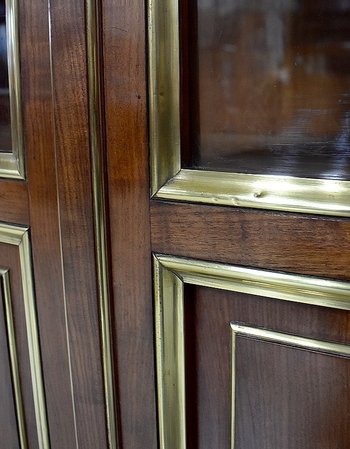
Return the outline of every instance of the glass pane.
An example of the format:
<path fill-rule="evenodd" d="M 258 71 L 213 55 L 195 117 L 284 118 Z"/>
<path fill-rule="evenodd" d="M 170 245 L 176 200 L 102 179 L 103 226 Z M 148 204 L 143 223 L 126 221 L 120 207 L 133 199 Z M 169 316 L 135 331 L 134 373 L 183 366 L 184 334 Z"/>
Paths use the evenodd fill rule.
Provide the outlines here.
<path fill-rule="evenodd" d="M 6 24 L 6 15 L 5 0 L 0 0 L 0 152 L 11 152 L 11 126 L 10 107 L 9 84 L 7 47 Z"/>
<path fill-rule="evenodd" d="M 246 173 L 275 174 L 315 178 L 350 179 L 350 0 L 196 0 L 189 8 L 188 17 L 184 22 L 191 24 L 188 28 L 182 25 L 184 39 L 189 50 L 182 60 L 184 74 L 182 88 L 186 92 L 189 108 L 188 119 L 183 117 L 184 135 L 190 138 L 184 145 L 191 154 L 185 165 L 198 168 Z"/>

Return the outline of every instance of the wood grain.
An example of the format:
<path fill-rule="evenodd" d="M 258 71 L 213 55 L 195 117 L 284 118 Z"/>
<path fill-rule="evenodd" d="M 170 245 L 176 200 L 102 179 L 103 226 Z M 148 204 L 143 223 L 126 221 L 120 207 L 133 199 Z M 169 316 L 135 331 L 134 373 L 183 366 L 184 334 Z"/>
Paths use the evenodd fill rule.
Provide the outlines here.
<path fill-rule="evenodd" d="M 29 447 L 39 447 L 37 425 L 35 412 L 30 362 L 29 357 L 27 329 L 25 315 L 25 308 L 22 285 L 22 280 L 18 246 L 0 243 L 0 266 L 9 270 L 9 276 L 11 292 L 12 311 L 14 319 L 14 330 L 15 334 L 19 373 L 20 377 L 22 398 L 25 414 L 25 421 L 27 438 Z M 2 430 L 3 421 L 1 422 L 0 426 Z"/>
<path fill-rule="evenodd" d="M 30 2 L 20 0 L 21 17 L 21 66 L 23 111 L 25 135 L 26 161 L 28 181 L 32 254 L 38 317 L 40 328 L 40 337 L 46 398 L 51 445 L 51 449 L 76 448 L 76 443 L 73 401 L 71 386 L 70 366 L 61 260 L 59 217 L 55 155 L 55 138 L 51 75 L 48 2 L 44 0 L 34 0 Z"/>
<path fill-rule="evenodd" d="M 231 336 L 230 321 L 314 339 L 349 344 L 350 312 L 287 302 L 278 300 L 202 287 L 185 286 L 186 381 L 188 446 L 200 449 L 230 449 L 231 377 Z M 307 351 L 288 349 L 286 354 L 280 354 L 275 344 L 269 345 L 262 343 L 261 352 L 254 341 L 242 348 L 241 339 L 237 347 L 238 360 L 237 373 L 238 390 L 237 429 L 237 442 L 240 449 L 261 447 L 268 448 L 296 448 L 300 442 L 300 448 L 320 447 L 327 449 L 335 447 L 346 448 L 345 443 L 349 437 L 348 432 L 349 407 L 347 398 L 350 394 L 350 385 L 347 379 L 350 365 L 349 358 L 343 363 L 333 356 L 324 364 L 324 356 L 318 354 L 314 357 Z M 318 445 L 307 444 L 314 438 Z M 296 353 L 307 353 L 304 358 Z M 334 401 L 332 389 L 338 400 Z M 336 427 L 340 432 L 333 432 Z M 298 440 L 293 439 L 298 434 Z"/>
<path fill-rule="evenodd" d="M 312 216 L 248 210 L 222 207 L 169 203 L 152 201 L 151 213 L 152 225 L 152 250 L 155 252 L 241 265 L 265 268 L 275 270 L 343 279 L 350 279 L 349 265 L 350 259 L 350 221 L 346 219 L 328 218 Z"/>
<path fill-rule="evenodd" d="M 17 427 L 14 394 L 12 386 L 12 378 L 7 335 L 5 313 L 3 294 L 2 290 L 0 288 L 0 380 L 0 395 L 1 399 L 0 404 L 1 441 L 5 448 L 20 449 L 20 444 L 18 431 Z"/>
<path fill-rule="evenodd" d="M 0 221 L 26 225 L 29 224 L 28 196 L 27 189 L 27 184 L 23 182 L 17 182 L 0 180 Z"/>
<path fill-rule="evenodd" d="M 278 448 L 283 449 L 308 449 L 312 447 L 323 449 L 347 449 L 349 442 L 350 409 L 349 405 L 350 393 L 350 360 L 338 356 L 322 354 L 296 348 L 238 337 L 236 353 L 236 445 L 237 449 L 254 449 L 258 446 L 262 449 Z"/>
<path fill-rule="evenodd" d="M 114 299 L 114 332 L 116 347 L 116 371 L 118 382 L 120 421 L 120 436 L 121 446 L 125 449 L 153 449 L 157 447 L 154 364 L 151 255 L 150 246 L 148 165 L 146 95 L 145 30 L 144 2 L 138 0 L 124 1 L 103 0 L 103 15 L 106 125 L 106 142 L 107 146 L 113 287 Z"/>
<path fill-rule="evenodd" d="M 51 5 L 51 34 L 52 52 L 53 106 L 55 137 L 55 145 L 61 241 L 61 250 L 69 341 L 70 346 L 72 386 L 74 393 L 75 417 L 77 444 L 80 448 L 103 449 L 107 448 L 107 442 L 100 333 L 100 323 L 95 260 L 94 232 L 89 131 L 86 40 L 85 1 L 65 0 Z"/>

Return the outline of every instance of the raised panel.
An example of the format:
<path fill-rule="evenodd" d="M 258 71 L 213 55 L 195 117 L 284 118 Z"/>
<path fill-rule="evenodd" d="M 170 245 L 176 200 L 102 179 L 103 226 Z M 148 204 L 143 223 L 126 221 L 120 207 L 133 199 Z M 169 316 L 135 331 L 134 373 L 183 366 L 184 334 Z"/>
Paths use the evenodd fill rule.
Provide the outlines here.
<path fill-rule="evenodd" d="M 1 279 L 0 300 L 0 396 L 1 397 L 0 406 L 1 440 L 4 447 L 14 449 L 27 449 L 27 440 L 25 432 L 25 427 L 22 402 L 22 397 L 19 379 L 19 375 L 17 359 L 17 351 L 15 341 L 14 328 L 9 280 L 9 273 L 5 270 L 0 270 Z"/>
<path fill-rule="evenodd" d="M 317 357 L 310 362 L 311 373 L 315 378 L 315 385 L 322 387 L 326 378 L 322 353 L 337 361 L 327 369 L 336 368 L 335 379 L 346 375 L 349 365 L 348 356 L 350 352 L 348 331 L 350 320 L 350 289 L 348 283 L 311 277 L 306 277 L 187 259 L 158 255 L 155 260 L 155 295 L 159 422 L 161 449 L 188 448 L 209 449 L 216 446 L 225 449 L 233 448 L 236 440 L 233 430 L 238 425 L 241 441 L 246 438 L 240 447 L 246 449 L 245 443 L 252 444 L 249 448 L 259 447 L 259 434 L 253 444 L 242 429 L 242 422 L 238 420 L 239 409 L 244 408 L 242 418 L 244 422 L 251 416 L 246 404 L 235 407 L 235 393 L 232 380 L 240 378 L 239 370 L 234 368 L 234 344 L 232 348 L 230 322 L 240 323 L 240 332 L 245 327 L 250 329 L 249 338 L 262 339 L 267 346 L 287 345 L 292 348 L 295 367 L 303 375 L 307 375 L 308 365 L 298 353 L 303 351 L 312 354 L 317 351 Z M 315 403 L 327 408 L 327 396 L 331 387 L 326 385 L 323 393 L 317 393 L 317 388 L 305 390 L 305 401 L 304 420 L 312 425 L 317 418 L 317 413 L 306 417 L 306 413 L 315 411 Z M 283 385 L 287 385 L 290 376 L 282 357 L 280 366 L 272 367 L 276 376 L 284 376 Z M 308 447 L 314 430 L 301 434 L 302 447 Z M 240 333 L 237 342 L 239 368 L 246 353 L 239 348 L 242 338 Z M 343 439 L 331 438 L 333 430 L 331 426 L 325 430 L 328 440 L 342 444 Z M 346 413 L 342 410 L 340 429 L 345 432 L 348 425 Z M 286 397 L 291 413 L 297 408 L 294 399 Z M 299 416 L 293 416 L 290 424 L 297 429 L 300 422 Z M 269 420 L 277 436 L 280 422 Z M 273 399 L 270 408 L 278 407 L 281 403 Z M 350 396 L 347 384 L 343 393 Z M 270 447 L 274 447 L 275 440 L 269 439 Z M 246 363 L 255 358 L 248 355 Z M 267 366 L 260 360 L 262 369 Z"/>
<path fill-rule="evenodd" d="M 0 224 L 0 267 L 6 267 L 1 269 L 2 279 L 2 286 L 4 305 L 4 316 L 6 324 L 7 346 L 1 350 L 8 351 L 10 363 L 13 400 L 13 406 L 15 410 L 18 436 L 17 436 L 21 449 L 31 448 L 49 449 L 50 445 L 49 441 L 44 390 L 43 385 L 40 349 L 31 263 L 29 236 L 28 228 Z"/>
<path fill-rule="evenodd" d="M 272 448 L 289 449 L 308 449 L 312 447 L 323 449 L 347 449 L 349 440 L 350 416 L 349 400 L 350 396 L 350 347 L 343 345 L 293 336 L 287 334 L 244 326 L 231 323 L 232 331 L 232 426 L 231 449 L 268 449 Z"/>

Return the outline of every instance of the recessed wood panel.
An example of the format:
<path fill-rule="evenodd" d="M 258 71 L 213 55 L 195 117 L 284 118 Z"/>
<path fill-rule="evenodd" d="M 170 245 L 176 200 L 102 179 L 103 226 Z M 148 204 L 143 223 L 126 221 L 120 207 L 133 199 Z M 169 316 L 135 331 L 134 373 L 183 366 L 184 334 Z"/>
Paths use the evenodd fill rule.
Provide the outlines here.
<path fill-rule="evenodd" d="M 5 267 L 9 273 L 9 284 L 11 291 L 11 312 L 13 316 L 13 329 L 12 334 L 14 341 L 10 344 L 10 349 L 15 349 L 18 367 L 17 391 L 15 383 L 13 358 L 11 364 L 13 385 L 15 394 L 20 387 L 21 400 L 23 404 L 22 423 L 17 419 L 20 431 L 23 435 L 24 427 L 29 448 L 50 449 L 48 430 L 45 397 L 42 375 L 42 371 L 38 329 L 31 262 L 31 255 L 28 228 L 13 226 L 0 223 L 0 267 Z M 17 396 L 16 401 L 16 412 L 19 417 L 20 413 Z M 21 442 L 21 448 L 25 443 Z M 7 325 L 12 322 L 8 320 Z M 10 353 L 11 358 L 14 352 Z"/>
<path fill-rule="evenodd" d="M 247 325 L 323 341 L 349 344 L 350 312 L 289 302 L 203 287 L 186 286 L 184 302 L 186 366 L 187 447 L 199 449 L 209 449 L 215 447 L 222 449 L 230 449 L 231 433 L 231 320 Z M 350 437 L 347 433 L 347 406 L 345 401 L 339 410 L 338 430 L 347 436 L 336 436 L 334 432 L 334 418 L 332 393 L 333 383 L 338 382 L 333 392 L 340 402 L 341 394 L 350 395 L 349 375 L 350 361 L 333 356 L 325 356 L 298 349 L 287 349 L 285 354 L 276 344 L 263 342 L 257 346 L 255 340 L 245 343 L 246 338 L 237 337 L 236 392 L 236 436 L 238 449 L 267 448 L 298 448 L 292 441 L 294 434 L 298 431 L 301 418 L 306 423 L 297 440 L 301 443 L 300 448 L 321 447 L 325 449 L 332 449 L 339 443 L 339 448 L 346 448 L 345 441 Z M 319 438 L 316 424 L 323 409 L 322 432 L 325 437 L 325 446 L 308 445 L 313 438 Z M 248 436 L 247 432 L 260 427 L 259 433 Z M 250 362 L 252 366 L 251 379 L 246 381 Z M 260 375 L 266 386 L 258 388 Z M 300 384 L 302 378 L 306 378 L 305 389 Z M 254 391 L 259 393 L 258 403 L 253 396 Z M 280 395 L 275 395 L 275 387 L 279 389 Z M 295 430 L 286 432 L 287 426 Z M 288 382 L 294 382 L 289 390 Z M 281 384 L 274 387 L 279 379 Z M 257 409 L 254 404 L 260 404 Z M 332 440 L 335 446 L 330 445 Z M 261 442 L 266 438 L 266 443 Z"/>
<path fill-rule="evenodd" d="M 236 397 L 235 412 L 236 420 L 234 449 L 308 449 L 312 448 L 325 449 L 345 449 L 349 448 L 350 408 L 350 359 L 332 355 L 238 336 L 236 340 Z"/>
<path fill-rule="evenodd" d="M 11 370 L 11 364 L 9 354 L 9 350 L 8 331 L 6 321 L 6 313 L 4 305 L 4 298 L 3 289 L 0 287 L 0 399 L 0 421 L 1 443 L 4 447 L 14 449 L 21 449 L 16 416 L 15 398 L 13 388 L 13 376 Z"/>

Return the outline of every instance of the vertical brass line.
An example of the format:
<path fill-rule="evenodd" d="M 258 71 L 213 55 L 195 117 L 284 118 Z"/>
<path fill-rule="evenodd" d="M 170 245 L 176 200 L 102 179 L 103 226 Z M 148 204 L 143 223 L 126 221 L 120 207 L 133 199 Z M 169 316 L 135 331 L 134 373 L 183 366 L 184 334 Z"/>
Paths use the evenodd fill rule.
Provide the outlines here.
<path fill-rule="evenodd" d="M 22 125 L 21 95 L 20 80 L 20 66 L 19 43 L 19 11 L 18 0 L 6 0 L 6 19 L 7 35 L 9 83 L 11 119 L 11 132 L 13 152 L 17 160 L 19 176 L 24 178 L 24 155 L 23 146 L 24 148 Z"/>
<path fill-rule="evenodd" d="M 108 438 L 109 449 L 117 449 L 117 436 L 114 383 L 112 346 L 110 312 L 110 298 L 108 268 L 106 209 L 106 199 L 104 181 L 102 146 L 103 139 L 101 119 L 101 95 L 100 62 L 99 13 L 100 13 L 98 0 L 86 0 L 87 26 L 88 85 L 89 93 L 90 144 L 91 152 L 92 176 L 93 205 L 94 213 L 95 248 L 97 268 L 98 292 L 100 312 L 103 368 Z"/>
<path fill-rule="evenodd" d="M 10 111 L 11 131 L 12 147 L 4 149 L 0 154 L 0 176 L 6 178 L 21 179 L 25 179 L 24 158 L 24 150 L 23 127 L 21 101 L 20 63 L 19 44 L 19 11 L 18 0 L 6 0 L 5 4 L 6 12 L 6 37 L 9 87 Z"/>
<path fill-rule="evenodd" d="M 36 424 L 36 428 L 38 437 L 38 445 L 39 449 L 50 449 L 50 442 L 46 406 L 45 394 L 42 370 L 38 325 L 34 292 L 33 277 L 31 262 L 31 252 L 28 232 L 28 228 L 9 225 L 0 223 L 0 242 L 3 243 L 17 246 L 18 248 L 22 284 L 25 320 L 31 377 Z M 7 290 L 7 295 L 9 294 L 9 290 Z"/>
<path fill-rule="evenodd" d="M 21 449 L 28 449 L 25 421 L 24 409 L 23 405 L 21 387 L 18 362 L 14 324 L 12 307 L 10 285 L 9 275 L 8 271 L 4 271 L 1 275 L 2 286 L 3 290 L 5 311 L 6 327 L 11 367 L 11 374 L 13 385 L 17 421 L 20 445 Z"/>
<path fill-rule="evenodd" d="M 171 271 L 164 268 L 156 257 L 154 257 L 155 316 L 156 344 L 157 388 L 159 436 L 159 443 L 160 449 L 186 449 L 187 445 L 186 438 L 186 409 L 185 386 L 185 346 L 184 323 L 184 298 L 183 281 Z"/>
<path fill-rule="evenodd" d="M 50 449 L 50 442 L 46 406 L 44 384 L 42 374 L 42 368 L 38 329 L 32 272 L 31 261 L 31 254 L 28 230 L 23 233 L 21 241 L 18 247 L 19 251 L 22 281 L 23 294 L 27 334 L 32 385 L 33 387 L 33 395 L 39 445 L 39 449 Z"/>
<path fill-rule="evenodd" d="M 235 399 L 236 393 L 235 395 L 236 389 L 236 333 L 231 329 L 231 361 L 232 359 L 231 366 L 231 449 L 234 449 L 235 445 Z"/>

